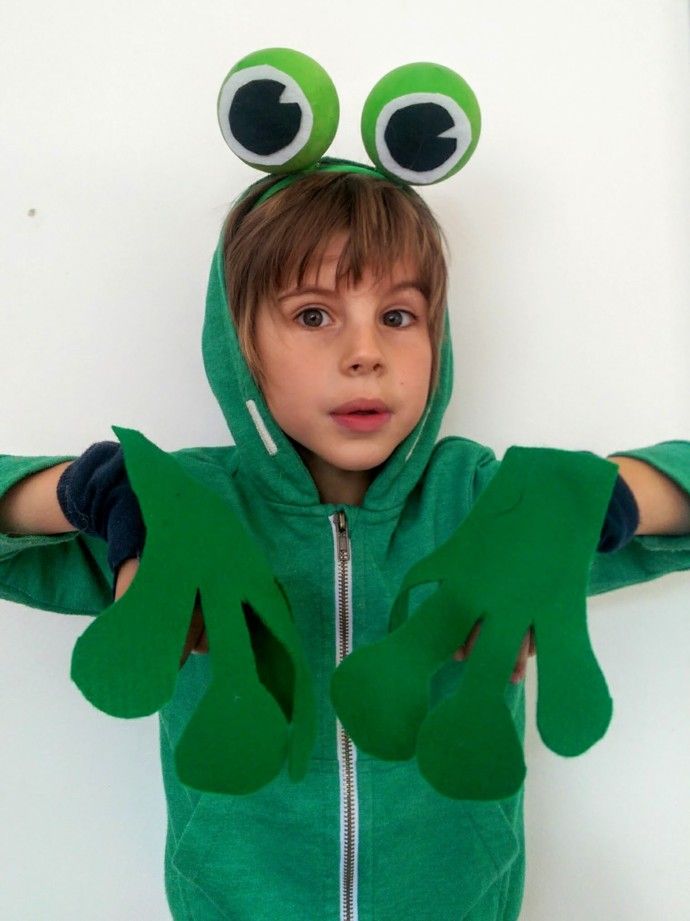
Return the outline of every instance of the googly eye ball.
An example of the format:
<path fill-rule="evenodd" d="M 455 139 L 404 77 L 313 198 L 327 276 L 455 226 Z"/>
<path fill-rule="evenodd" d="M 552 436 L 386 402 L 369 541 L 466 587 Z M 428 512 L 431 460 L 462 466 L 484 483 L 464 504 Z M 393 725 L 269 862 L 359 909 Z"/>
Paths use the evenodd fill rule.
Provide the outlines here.
<path fill-rule="evenodd" d="M 217 101 L 218 120 L 224 139 L 233 152 L 247 164 L 267 172 L 289 172 L 303 169 L 317 162 L 332 142 L 338 125 L 339 103 L 334 84 L 324 69 L 309 56 L 288 48 L 270 48 L 251 53 L 234 65 L 222 82 Z"/>
<path fill-rule="evenodd" d="M 368 155 L 381 171 L 412 184 L 432 184 L 446 179 L 462 168 L 469 160 L 478 142 L 481 125 L 480 109 L 475 94 L 463 78 L 449 68 L 433 63 L 410 63 L 390 71 L 374 86 L 364 104 L 361 123 L 362 136 Z"/>

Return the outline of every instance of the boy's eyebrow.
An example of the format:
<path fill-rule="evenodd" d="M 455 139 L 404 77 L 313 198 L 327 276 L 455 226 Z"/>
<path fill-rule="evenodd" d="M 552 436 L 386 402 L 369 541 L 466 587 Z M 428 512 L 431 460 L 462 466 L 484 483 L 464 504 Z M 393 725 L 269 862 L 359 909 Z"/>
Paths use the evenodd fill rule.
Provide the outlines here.
<path fill-rule="evenodd" d="M 315 287 L 309 287 L 295 288 L 279 296 L 276 300 L 280 301 L 299 294 L 333 294 L 335 289 Z M 406 288 L 415 288 L 425 296 L 422 282 L 417 278 L 412 280 L 405 280 L 398 283 L 389 289 L 389 293 L 395 293 Z"/>

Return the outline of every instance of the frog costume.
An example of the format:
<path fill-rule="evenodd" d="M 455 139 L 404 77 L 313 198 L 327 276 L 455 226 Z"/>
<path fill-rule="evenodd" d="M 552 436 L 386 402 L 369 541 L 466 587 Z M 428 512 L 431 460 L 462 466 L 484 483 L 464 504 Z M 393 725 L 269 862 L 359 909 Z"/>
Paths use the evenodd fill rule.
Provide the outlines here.
<path fill-rule="evenodd" d="M 516 921 L 524 884 L 523 791 L 501 801 L 476 802 L 444 798 L 422 779 L 414 761 L 385 762 L 357 750 L 337 722 L 329 692 L 334 666 L 355 648 L 380 641 L 388 633 L 390 610 L 404 575 L 419 560 L 447 540 L 468 515 L 502 465 L 490 448 L 457 435 L 436 441 L 452 388 L 452 353 L 447 314 L 439 384 L 417 426 L 389 457 L 359 506 L 322 503 L 307 468 L 270 413 L 240 351 L 226 297 L 221 236 L 213 256 L 207 294 L 202 349 L 207 377 L 236 444 L 186 448 L 171 453 L 189 474 L 223 497 L 261 548 L 288 595 L 313 679 L 317 704 L 317 734 L 306 777 L 295 785 L 284 771 L 263 788 L 247 797 L 202 793 L 181 784 L 174 769 L 173 750 L 210 682 L 210 656 L 191 656 L 180 671 L 174 694 L 159 715 L 161 761 L 168 813 L 164 885 L 175 921 L 269 921 L 293 919 L 384 921 L 421 917 L 433 921 Z M 77 532 L 54 536 L 0 537 L 0 597 L 41 610 L 96 616 L 111 603 L 112 587 L 105 543 Z M 595 555 L 587 592 L 594 595 L 690 568 L 690 535 L 671 537 L 637 537 L 619 553 Z M 613 452 L 646 460 L 690 493 L 690 441 L 671 441 L 636 450 Z M 22 478 L 75 456 L 27 457 L 0 455 L 0 496 Z M 466 664 L 450 660 L 434 678 L 432 698 L 440 701 L 455 688 Z M 524 686 L 507 685 L 504 696 L 521 735 L 524 731 Z M 413 591 L 410 606 L 422 604 L 426 591 Z"/>

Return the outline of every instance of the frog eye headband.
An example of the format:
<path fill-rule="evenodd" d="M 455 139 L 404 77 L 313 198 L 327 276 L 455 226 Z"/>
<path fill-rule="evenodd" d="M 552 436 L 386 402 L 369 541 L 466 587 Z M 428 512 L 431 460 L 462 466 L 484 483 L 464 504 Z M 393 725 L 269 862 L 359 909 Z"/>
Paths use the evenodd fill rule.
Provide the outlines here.
<path fill-rule="evenodd" d="M 365 148 L 375 167 L 369 167 L 352 161 L 322 157 L 332 142 L 338 125 L 339 103 L 334 84 L 324 69 L 311 57 L 288 48 L 268 48 L 251 53 L 236 63 L 223 80 L 216 103 L 221 132 L 230 149 L 246 164 L 279 177 L 256 202 L 255 207 L 302 176 L 318 170 L 358 172 L 393 181 L 402 186 L 434 184 L 448 178 L 467 164 L 478 142 L 481 124 L 479 105 L 472 89 L 455 71 L 438 64 L 421 62 L 406 64 L 391 71 L 379 80 L 367 97 L 362 111 L 361 132 Z"/>

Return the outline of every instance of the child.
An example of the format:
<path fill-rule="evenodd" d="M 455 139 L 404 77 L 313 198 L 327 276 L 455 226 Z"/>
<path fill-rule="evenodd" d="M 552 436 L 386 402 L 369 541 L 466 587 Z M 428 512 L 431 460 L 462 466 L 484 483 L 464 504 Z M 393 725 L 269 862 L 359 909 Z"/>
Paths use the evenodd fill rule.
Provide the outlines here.
<path fill-rule="evenodd" d="M 333 668 L 353 649 L 386 636 L 392 602 L 406 570 L 453 534 L 500 466 L 491 449 L 459 436 L 436 440 L 452 386 L 452 360 L 446 304 L 446 270 L 440 229 L 419 194 L 342 160 L 339 171 L 311 170 L 261 202 L 276 177 L 256 182 L 229 213 L 215 253 L 209 283 L 203 338 L 205 368 L 236 445 L 173 451 L 188 472 L 222 494 L 263 549 L 288 596 L 314 680 L 318 709 L 318 738 L 306 778 L 296 785 L 284 773 L 247 797 L 200 793 L 179 783 L 172 754 L 182 731 L 208 686 L 212 656 L 192 655 L 180 670 L 174 696 L 160 713 L 161 760 L 169 813 L 164 882 L 173 918 L 183 921 L 339 920 L 514 921 L 520 912 L 525 864 L 522 793 L 496 803 L 445 799 L 421 778 L 415 762 L 383 762 L 356 750 L 337 722 L 328 691 Z M 66 521 L 56 497 L 57 482 L 71 458 L 0 456 L 0 596 L 35 607 L 95 616 L 111 603 L 113 587 L 104 542 Z M 690 567 L 690 536 L 690 517 L 690 442 L 673 441 L 633 451 L 618 460 L 639 505 L 640 522 L 593 559 L 589 593 L 596 594 Z M 521 735 L 524 731 L 524 669 L 526 641 L 505 696 Z M 436 675 L 431 690 L 432 704 L 456 687 L 464 663 L 453 659 Z M 127 590 L 138 564 L 130 559 L 118 574 L 116 596 Z M 353 414 L 350 402 L 370 401 L 376 415 Z M 412 593 L 411 608 L 429 595 L 424 586 Z M 186 647 L 198 642 L 200 611 Z"/>

